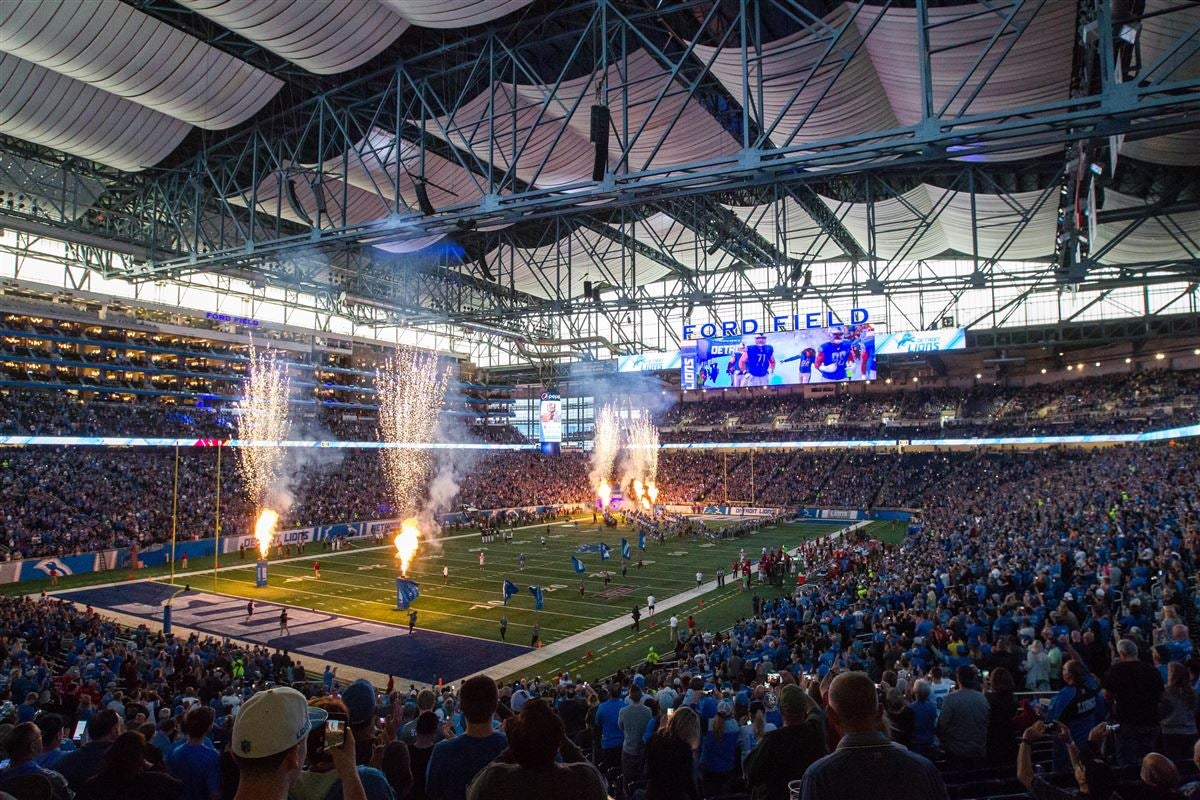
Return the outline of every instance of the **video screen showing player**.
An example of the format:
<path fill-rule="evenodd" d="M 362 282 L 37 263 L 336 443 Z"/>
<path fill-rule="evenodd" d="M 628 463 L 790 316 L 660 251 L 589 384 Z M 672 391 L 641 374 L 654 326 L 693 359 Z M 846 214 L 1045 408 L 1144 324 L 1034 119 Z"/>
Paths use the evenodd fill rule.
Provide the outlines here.
<path fill-rule="evenodd" d="M 776 366 L 774 355 L 774 347 L 766 343 L 766 336 L 762 334 L 756 334 L 752 345 L 746 346 L 740 360 L 740 367 L 745 374 L 742 386 L 766 386 L 770 384 L 770 378 L 774 374 Z"/>
<path fill-rule="evenodd" d="M 682 356 L 681 383 L 683 389 L 713 389 L 772 386 L 870 380 L 876 376 L 874 329 L 868 324 L 820 328 L 708 338 L 704 347 L 695 350 L 704 355 L 687 364 L 687 356 Z"/>

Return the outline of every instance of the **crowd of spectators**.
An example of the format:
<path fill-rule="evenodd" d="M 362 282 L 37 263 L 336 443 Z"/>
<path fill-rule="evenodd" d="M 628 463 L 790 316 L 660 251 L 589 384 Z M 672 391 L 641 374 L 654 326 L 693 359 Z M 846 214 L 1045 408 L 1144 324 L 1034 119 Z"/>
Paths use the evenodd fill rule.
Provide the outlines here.
<path fill-rule="evenodd" d="M 426 689 L 335 684 L 334 674 L 309 675 L 284 652 L 119 627 L 95 613 L 49 599 L 0 599 L 0 740 L 8 760 L 0 769 L 0 782 L 32 773 L 45 777 L 57 797 L 110 798 L 141 788 L 153 797 L 342 797 L 356 800 L 633 797 L 657 800 L 712 798 L 740 792 L 753 798 L 913 798 L 983 797 L 1191 799 L 1200 661 L 1192 636 L 1194 568 L 1200 555 L 1200 460 L 1195 447 L 1163 445 L 973 457 L 926 489 L 922 513 L 898 546 L 857 533 L 807 541 L 797 550 L 795 585 L 764 595 L 744 593 L 745 617 L 726 632 L 672 622 L 670 646 L 608 679 L 576 673 L 498 684 L 487 677 Z M 349 722 L 345 748 L 326 746 L 327 718 Z M 79 720 L 87 733 L 73 742 Z"/>
<path fill-rule="evenodd" d="M 764 391 L 759 396 L 743 397 L 715 391 L 702 394 L 699 399 L 674 405 L 658 417 L 663 441 L 740 440 L 907 438 L 935 438 L 949 436 L 1042 435 L 1069 433 L 1114 433 L 1196 423 L 1200 418 L 1200 370 L 1150 370 L 1119 375 L 1106 375 L 1022 386 L 980 383 L 968 388 L 942 387 L 899 387 L 876 391 L 843 391 L 811 396 Z"/>

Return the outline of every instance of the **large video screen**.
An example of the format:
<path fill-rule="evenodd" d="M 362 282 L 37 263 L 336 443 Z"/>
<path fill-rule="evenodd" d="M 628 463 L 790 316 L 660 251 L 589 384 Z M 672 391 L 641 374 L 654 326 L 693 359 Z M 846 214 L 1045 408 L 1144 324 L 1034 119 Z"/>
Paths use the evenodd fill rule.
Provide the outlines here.
<path fill-rule="evenodd" d="M 875 334 L 870 324 L 862 324 L 698 339 L 685 342 L 681 352 L 681 388 L 685 390 L 790 385 L 873 380 L 876 375 Z"/>

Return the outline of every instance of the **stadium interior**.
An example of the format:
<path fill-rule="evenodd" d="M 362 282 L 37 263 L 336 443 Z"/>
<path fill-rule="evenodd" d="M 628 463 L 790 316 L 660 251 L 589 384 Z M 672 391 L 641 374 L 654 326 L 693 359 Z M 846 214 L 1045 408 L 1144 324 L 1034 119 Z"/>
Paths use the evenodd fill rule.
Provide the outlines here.
<path fill-rule="evenodd" d="M 0 797 L 18 800 L 259 800 L 861 800 L 1200 800 L 1200 2 L 1164 0 L 0 0 Z"/>

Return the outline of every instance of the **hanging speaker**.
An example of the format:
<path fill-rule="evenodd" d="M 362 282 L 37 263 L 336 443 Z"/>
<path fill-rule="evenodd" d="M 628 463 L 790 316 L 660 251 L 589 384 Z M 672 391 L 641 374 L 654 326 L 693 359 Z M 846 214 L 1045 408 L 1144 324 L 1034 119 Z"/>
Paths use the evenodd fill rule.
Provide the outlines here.
<path fill-rule="evenodd" d="M 417 180 L 414 184 L 418 204 L 423 214 L 427 216 L 431 216 L 435 214 L 435 209 L 430 200 L 427 192 L 424 180 Z"/>
<path fill-rule="evenodd" d="M 593 285 L 591 281 L 585 280 L 583 283 L 583 289 L 584 297 L 588 300 L 593 300 Z"/>
<path fill-rule="evenodd" d="M 603 105 L 592 105 L 591 109 L 590 124 L 590 135 L 589 139 L 595 146 L 595 152 L 592 179 L 598 182 L 603 180 L 607 165 L 610 122 L 610 113 L 608 107 Z"/>
<path fill-rule="evenodd" d="M 315 179 L 309 182 L 310 188 L 314 196 L 316 206 L 316 210 L 319 216 L 328 216 L 328 212 L 326 200 L 323 191 L 323 186 L 321 182 Z"/>
<path fill-rule="evenodd" d="M 296 194 L 295 180 L 289 177 L 284 183 L 285 195 L 288 202 L 294 213 L 307 225 L 312 226 L 313 224 L 312 219 L 300 203 Z"/>

